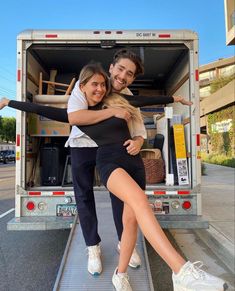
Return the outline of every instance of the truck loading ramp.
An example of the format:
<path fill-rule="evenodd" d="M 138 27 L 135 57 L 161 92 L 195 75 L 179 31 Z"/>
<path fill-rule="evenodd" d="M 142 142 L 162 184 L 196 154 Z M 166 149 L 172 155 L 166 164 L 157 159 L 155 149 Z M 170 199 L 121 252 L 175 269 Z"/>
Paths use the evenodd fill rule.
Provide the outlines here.
<path fill-rule="evenodd" d="M 119 256 L 117 250 L 116 251 L 118 240 L 112 216 L 111 204 L 108 192 L 106 191 L 98 191 L 95 193 L 97 214 L 99 223 L 99 232 L 102 240 L 101 243 L 102 255 L 103 271 L 101 275 L 96 277 L 89 274 L 87 270 L 87 252 L 86 247 L 82 233 L 81 228 L 79 223 L 75 223 L 71 231 L 64 254 L 53 290 L 54 291 L 74 290 L 79 291 L 107 291 L 114 290 L 112 283 L 112 276 L 114 271 L 117 266 Z M 142 264 L 140 268 L 136 269 L 128 268 L 128 273 L 133 290 L 138 291 L 154 291 L 145 244 L 143 235 L 139 232 L 137 241 L 138 247 L 138 251 L 142 260 Z"/>

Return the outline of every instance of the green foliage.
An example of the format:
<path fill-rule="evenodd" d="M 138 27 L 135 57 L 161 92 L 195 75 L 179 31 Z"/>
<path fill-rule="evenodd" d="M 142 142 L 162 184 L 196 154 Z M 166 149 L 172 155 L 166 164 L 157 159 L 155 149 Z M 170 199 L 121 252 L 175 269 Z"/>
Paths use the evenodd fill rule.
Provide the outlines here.
<path fill-rule="evenodd" d="M 234 140 L 235 120 L 234 116 L 235 112 L 235 107 L 234 105 L 225 109 L 208 115 L 208 132 L 210 140 L 211 147 L 211 151 L 215 154 L 222 154 L 228 156 L 233 156 L 234 154 L 235 149 Z M 232 125 L 228 132 L 214 132 L 212 128 L 212 126 L 219 122 L 221 122 L 229 119 L 233 120 L 232 121 Z"/>
<path fill-rule="evenodd" d="M 208 155 L 204 153 L 202 153 L 202 161 L 207 163 L 216 164 L 224 166 L 226 166 L 230 167 L 235 168 L 235 158 L 233 157 L 229 157 L 224 155 L 220 155 L 212 154 Z"/>
<path fill-rule="evenodd" d="M 11 141 L 11 142 L 15 142 L 16 128 L 16 119 L 13 117 L 3 117 L 5 118 L 1 118 L 0 127 L 0 136 L 1 140 L 8 142 Z"/>
<path fill-rule="evenodd" d="M 235 78 L 235 74 L 228 76 L 224 76 L 214 79 L 211 83 L 210 88 L 210 92 L 211 94 L 215 92 L 223 87 Z"/>

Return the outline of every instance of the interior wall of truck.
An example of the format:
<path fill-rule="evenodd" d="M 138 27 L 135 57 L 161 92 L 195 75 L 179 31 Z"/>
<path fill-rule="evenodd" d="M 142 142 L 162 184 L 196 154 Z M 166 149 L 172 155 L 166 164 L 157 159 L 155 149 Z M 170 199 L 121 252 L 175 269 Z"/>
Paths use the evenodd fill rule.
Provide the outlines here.
<path fill-rule="evenodd" d="M 99 42 L 88 44 L 62 44 L 58 43 L 44 44 L 36 43 L 31 45 L 26 52 L 26 69 L 27 67 L 26 90 L 25 95 L 28 102 L 34 102 L 34 96 L 39 94 L 39 77 L 41 72 L 44 80 L 50 80 L 52 70 L 56 71 L 55 82 L 69 84 L 72 78 L 78 79 L 82 67 L 90 62 L 99 62 L 107 72 L 116 51 L 122 48 L 127 48 L 138 54 L 143 60 L 145 71 L 143 75 L 137 77 L 133 84 L 129 87 L 134 95 L 143 95 L 147 96 L 181 94 L 188 99 L 190 94 L 189 89 L 189 50 L 184 44 L 180 43 L 176 44 L 170 43 L 144 43 L 140 44 L 124 42 L 111 45 L 106 42 Z M 26 179 L 28 187 L 43 186 L 57 186 L 61 184 L 64 168 L 59 171 L 58 181 L 47 182 L 43 181 L 41 168 L 43 163 L 47 160 L 48 146 L 57 147 L 60 155 L 64 155 L 62 159 L 53 163 L 65 164 L 66 158 L 69 154 L 68 150 L 63 150 L 65 142 L 69 133 L 69 124 L 60 135 L 60 128 L 55 135 L 36 131 L 33 133 L 28 129 L 26 153 L 27 158 L 26 171 Z M 183 119 L 189 117 L 189 109 L 177 103 L 174 107 L 174 113 L 181 115 Z M 153 111 L 142 111 L 143 115 L 146 120 L 153 118 Z M 28 116 L 28 128 L 32 125 L 37 126 L 35 119 L 32 121 L 29 113 Z M 190 148 L 190 142 L 189 135 L 186 131 L 187 145 L 188 149 Z M 42 88 L 43 94 L 47 94 L 45 83 Z M 54 106 L 62 106 L 66 107 L 66 104 L 54 104 Z M 55 94 L 63 95 L 63 92 L 59 91 Z M 152 129 L 147 131 L 152 135 Z M 191 129 L 188 126 L 187 132 Z M 57 156 L 59 153 L 53 153 Z"/>

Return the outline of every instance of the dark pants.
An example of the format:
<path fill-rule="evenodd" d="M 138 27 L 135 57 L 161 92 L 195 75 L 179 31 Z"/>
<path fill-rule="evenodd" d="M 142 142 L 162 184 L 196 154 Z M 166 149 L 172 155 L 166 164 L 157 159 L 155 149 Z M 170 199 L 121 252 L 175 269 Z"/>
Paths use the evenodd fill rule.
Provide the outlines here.
<path fill-rule="evenodd" d="M 96 161 L 96 156 L 97 148 L 93 147 L 94 148 L 70 148 L 71 152 L 71 161 L 73 181 L 74 190 L 77 207 L 81 226 L 84 238 L 87 246 L 92 246 L 97 244 L 101 241 L 100 237 L 98 233 L 98 223 L 95 204 L 94 193 L 93 189 L 94 179 L 94 172 Z M 113 216 L 119 240 L 121 240 L 121 237 L 123 229 L 122 221 L 123 203 L 122 201 L 112 194 L 110 193 L 111 202 L 112 204 Z"/>

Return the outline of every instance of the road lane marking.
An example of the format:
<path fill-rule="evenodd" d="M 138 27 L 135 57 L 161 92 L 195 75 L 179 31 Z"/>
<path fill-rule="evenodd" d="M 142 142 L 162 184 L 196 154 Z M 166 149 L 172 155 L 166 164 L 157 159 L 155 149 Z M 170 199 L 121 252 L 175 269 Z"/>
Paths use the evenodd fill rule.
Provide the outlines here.
<path fill-rule="evenodd" d="M 0 215 L 0 219 L 12 212 L 15 211 L 15 208 L 13 208 Z"/>

